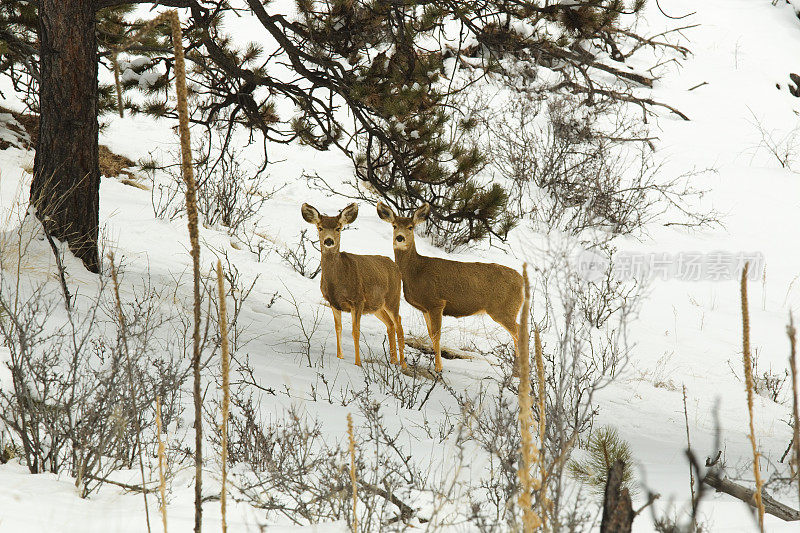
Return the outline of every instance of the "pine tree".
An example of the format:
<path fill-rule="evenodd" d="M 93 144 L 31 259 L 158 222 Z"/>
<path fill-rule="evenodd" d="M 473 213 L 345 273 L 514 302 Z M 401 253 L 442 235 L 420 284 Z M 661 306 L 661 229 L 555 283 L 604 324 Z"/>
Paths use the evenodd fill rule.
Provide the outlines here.
<path fill-rule="evenodd" d="M 473 126 L 451 109 L 453 92 L 462 89 L 449 78 L 454 68 L 472 72 L 474 78 L 491 75 L 521 84 L 536 80 L 537 69 L 548 69 L 554 80 L 544 89 L 584 95 L 587 106 L 603 99 L 617 99 L 649 106 L 655 102 L 639 99 L 629 87 L 652 85 L 652 79 L 621 64 L 650 41 L 632 32 L 635 14 L 644 6 L 642 0 L 578 0 L 568 3 L 508 2 L 504 0 L 427 2 L 386 0 L 296 0 L 296 14 L 289 17 L 264 0 L 245 0 L 247 9 L 260 23 L 264 33 L 252 37 L 269 48 L 268 54 L 261 44 L 237 45 L 230 34 L 235 26 L 224 24 L 245 11 L 222 0 L 165 0 L 152 3 L 186 8 L 184 35 L 195 124 L 230 132 L 239 127 L 260 132 L 265 143 L 301 142 L 320 150 L 339 148 L 353 159 L 356 177 L 393 206 L 406 209 L 425 201 L 432 205 L 433 230 L 448 235 L 441 241 L 456 245 L 492 235 L 503 238 L 515 222 L 507 213 L 508 192 L 499 185 L 478 179 L 486 161 L 482 153 L 450 131 Z M 164 27 L 155 27 L 134 44 L 126 42 L 144 21 L 131 20 L 130 0 L 68 0 L 58 6 L 81 2 L 95 10 L 95 38 L 99 62 L 110 68 L 115 50 L 122 45 L 128 52 L 119 56 L 121 90 L 143 90 L 146 100 L 121 98 L 126 109 L 161 117 L 177 116 L 167 91 L 174 69 Z M 33 96 L 42 78 L 37 66 L 36 9 L 42 2 L 5 0 L 0 9 L 0 73 L 23 81 L 16 88 Z M 116 109 L 117 91 L 113 85 L 96 87 L 97 114 Z M 65 202 L 50 209 L 67 211 L 62 218 L 89 216 L 72 212 L 77 203 Z M 96 230 L 86 238 L 85 259 L 96 254 Z M 57 226 L 54 236 L 70 238 Z M 607 79 L 616 79 L 618 84 L 610 88 Z M 87 199 L 97 192 L 80 191 Z M 36 110 L 36 98 L 28 98 L 32 108 Z M 69 159 L 65 150 L 51 149 Z M 681 54 L 686 49 L 668 46 Z M 91 190 L 100 182 L 91 179 Z M 41 189 L 31 198 L 42 198 Z"/>

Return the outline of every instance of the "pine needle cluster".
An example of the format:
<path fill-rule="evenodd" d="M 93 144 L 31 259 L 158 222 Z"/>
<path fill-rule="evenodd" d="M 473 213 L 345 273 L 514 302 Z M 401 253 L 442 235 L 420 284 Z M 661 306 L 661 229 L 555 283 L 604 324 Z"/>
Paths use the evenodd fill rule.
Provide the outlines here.
<path fill-rule="evenodd" d="M 594 432 L 590 439 L 587 449 L 588 455 L 585 459 L 571 460 L 568 464 L 568 470 L 574 478 L 592 488 L 595 493 L 599 495 L 603 494 L 607 482 L 609 469 L 619 460 L 624 464 L 621 488 L 627 488 L 630 494 L 635 494 L 634 479 L 632 467 L 632 452 L 628 442 L 621 438 L 617 430 L 610 426 L 603 426 Z"/>

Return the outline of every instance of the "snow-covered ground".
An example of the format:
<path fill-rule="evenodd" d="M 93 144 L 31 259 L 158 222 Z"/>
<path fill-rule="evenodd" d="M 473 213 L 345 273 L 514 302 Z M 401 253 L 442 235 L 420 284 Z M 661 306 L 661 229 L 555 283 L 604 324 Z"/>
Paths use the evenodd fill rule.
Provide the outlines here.
<path fill-rule="evenodd" d="M 723 227 L 698 230 L 651 225 L 646 235 L 616 241 L 619 251 L 641 254 L 700 254 L 708 262 L 716 251 L 764 258 L 750 289 L 751 341 L 761 371 L 787 369 L 788 343 L 785 332 L 790 309 L 800 316 L 800 174 L 783 167 L 763 146 L 757 122 L 780 143 L 794 143 L 800 102 L 786 87 L 800 53 L 800 23 L 789 5 L 772 6 L 768 0 L 661 0 L 661 7 L 673 16 L 697 11 L 682 21 L 660 21 L 658 25 L 699 25 L 683 31 L 692 55 L 680 65 L 668 64 L 653 90 L 653 98 L 676 107 L 692 119 L 688 122 L 666 112 L 650 124 L 665 177 L 711 167 L 716 171 L 697 174 L 694 185 L 709 191 L 703 203 L 719 212 Z M 631 445 L 638 479 L 661 495 L 656 507 L 666 513 L 672 505 L 685 510 L 689 494 L 682 389 L 685 385 L 692 446 L 701 458 L 714 451 L 716 405 L 725 464 L 732 470 L 751 459 L 741 364 L 741 312 L 737 279 L 684 281 L 669 277 L 652 279 L 637 319 L 629 326 L 633 352 L 625 373 L 598 394 L 598 425 L 612 424 Z M 223 232 L 202 227 L 203 269 L 209 271 L 215 259 L 212 249 L 225 250 L 246 281 L 260 275 L 240 319 L 254 339 L 240 350 L 249 356 L 259 384 L 291 394 L 266 397 L 265 413 L 280 413 L 291 403 L 320 418 L 329 434 L 342 438 L 346 414 L 354 409 L 311 400 L 308 393 L 321 374 L 338 385 L 363 386 L 363 371 L 355 366 L 347 318 L 343 334 L 344 361 L 337 360 L 332 317 L 322 303 L 318 282 L 298 275 L 278 255 L 282 246 L 294 247 L 301 230 L 309 228 L 300 216 L 300 203 L 309 202 L 328 215 L 337 212 L 347 201 L 309 188 L 301 174 L 314 171 L 336 184 L 353 174 L 348 160 L 335 152 L 320 153 L 302 146 L 270 146 L 270 185 L 286 185 L 261 209 L 259 229 L 277 248 L 261 263 Z M 72 478 L 45 474 L 32 476 L 17 460 L 0 467 L 0 531 L 144 531 L 142 497 L 108 484 L 87 499 L 79 498 Z M 100 217 L 107 245 L 124 263 L 123 300 L 137 280 L 149 275 L 155 285 L 181 278 L 187 295 L 191 268 L 185 220 L 165 221 L 154 218 L 150 193 L 112 179 L 102 179 Z M 131 116 L 112 118 L 100 141 L 134 160 L 177 148 L 171 123 Z M 34 153 L 11 148 L 0 153 L 0 229 L 12 229 L 19 219 L 8 214 L 25 203 Z M 759 449 L 768 460 L 777 461 L 790 441 L 789 407 L 756 395 L 755 424 Z M 389 229 L 369 204 L 362 204 L 357 221 L 342 236 L 342 250 L 393 256 Z M 712 495 L 702 504 L 701 517 L 711 531 L 753 531 L 757 527 L 746 505 L 725 495 Z M 444 346 L 489 346 L 505 334 L 486 317 L 444 320 Z M 534 265 L 541 256 L 526 244 L 543 240 L 524 225 L 514 231 L 508 253 L 483 246 L 453 258 L 496 261 L 520 269 L 523 259 Z M 484 376 L 498 374 L 497 360 L 445 360 L 443 377 L 455 390 L 476 390 Z M 192 519 L 191 475 L 181 472 L 173 479 L 168 510 L 170 531 L 190 531 Z M 289 295 L 294 297 L 305 322 L 322 317 L 311 346 L 312 368 L 294 343 L 300 332 Z M 228 512 L 230 531 L 257 531 L 264 512 L 236 503 Z M 362 322 L 362 349 L 382 353 L 385 326 L 369 315 Z M 446 472 L 449 451 L 423 438 L 413 446 Z M 421 315 L 403 302 L 401 310 L 407 334 L 426 335 Z M 449 395 L 437 389 L 422 411 L 432 420 L 443 417 Z M 384 407 L 396 422 L 418 423 L 420 413 L 399 408 L 387 398 Z M 219 503 L 212 500 L 205 505 L 206 530 L 216 530 L 220 520 Z M 766 531 L 795 531 L 797 526 L 767 516 Z M 74 267 L 69 281 L 90 291 L 94 281 Z M 653 530 L 647 510 L 634 523 L 635 532 Z M 446 256 L 419 236 L 416 243 L 422 254 Z M 117 481 L 137 483 L 137 471 L 115 473 Z M 346 531 L 343 522 L 308 529 L 315 531 Z M 210 476 L 207 491 L 218 491 L 218 483 Z M 151 519 L 155 521 L 156 505 L 151 498 Z M 793 168 L 800 173 L 800 150 Z M 275 292 L 285 297 L 269 305 Z M 660 17 L 655 6 L 649 6 L 652 17 Z M 35 269 L 44 280 L 46 267 Z M 45 246 L 37 258 L 49 257 Z"/>

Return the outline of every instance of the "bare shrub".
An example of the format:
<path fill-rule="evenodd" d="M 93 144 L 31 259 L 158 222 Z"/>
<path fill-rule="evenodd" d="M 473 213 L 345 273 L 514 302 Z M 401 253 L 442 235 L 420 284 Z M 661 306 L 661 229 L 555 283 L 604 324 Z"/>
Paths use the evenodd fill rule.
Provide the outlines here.
<path fill-rule="evenodd" d="M 312 341 L 322 322 L 322 313 L 323 309 L 318 306 L 313 306 L 313 310 L 311 314 L 310 320 L 304 319 L 302 311 L 304 308 L 291 291 L 284 285 L 287 296 L 280 297 L 287 302 L 291 308 L 290 314 L 293 318 L 295 334 L 290 339 L 287 344 L 295 347 L 289 352 L 305 357 L 308 367 L 312 367 L 314 364 L 311 358 L 312 348 L 314 345 Z M 324 345 L 317 363 L 319 366 L 324 367 Z"/>
<path fill-rule="evenodd" d="M 800 155 L 800 128 L 796 127 L 788 132 L 782 134 L 775 130 L 769 130 L 750 108 L 749 109 L 752 119 L 750 123 L 757 131 L 760 137 L 760 141 L 752 150 L 754 155 L 761 151 L 765 151 L 783 168 L 795 172 L 797 171 L 797 162 Z"/>
<path fill-rule="evenodd" d="M 378 393 L 393 398 L 401 408 L 421 410 L 427 402 L 436 388 L 441 382 L 441 375 L 430 371 L 419 366 L 420 358 L 419 353 L 415 357 L 408 354 L 408 367 L 405 371 L 401 371 L 400 367 L 389 363 L 389 358 L 384 345 L 382 361 L 375 361 L 372 355 L 372 350 L 368 346 L 368 352 L 372 361 L 362 366 L 367 394 L 371 393 L 371 388 L 377 388 Z"/>
<path fill-rule="evenodd" d="M 789 377 L 789 372 L 786 368 L 782 372 L 774 372 L 771 368 L 761 373 L 753 376 L 754 389 L 757 394 L 764 396 L 776 403 L 781 403 L 783 399 L 783 389 Z"/>
<path fill-rule="evenodd" d="M 224 226 L 231 235 L 239 235 L 250 226 L 257 224 L 259 211 L 277 190 L 265 188 L 269 177 L 259 169 L 250 174 L 240 165 L 241 157 L 235 149 L 229 146 L 214 147 L 210 138 L 200 143 L 193 152 L 199 154 L 194 166 L 196 170 L 197 208 L 204 224 L 211 226 Z M 185 187 L 178 165 L 169 165 L 161 166 L 153 160 L 141 163 L 142 169 L 150 173 L 153 184 L 151 191 L 151 203 L 155 217 L 173 220 L 185 213 L 184 194 Z M 155 171 L 162 171 L 166 178 L 165 182 L 158 181 L 155 176 Z"/>
<path fill-rule="evenodd" d="M 297 244 L 293 249 L 287 246 L 280 253 L 285 263 L 291 267 L 294 271 L 307 278 L 314 279 L 321 271 L 321 262 L 316 259 L 316 253 L 310 255 L 310 250 L 313 249 L 317 252 L 320 252 L 318 244 L 311 238 L 307 234 L 308 230 L 302 229 Z"/>
<path fill-rule="evenodd" d="M 752 361 L 752 381 L 753 391 L 757 394 L 777 403 L 781 403 L 786 400 L 783 391 L 789 377 L 789 370 L 785 368 L 780 371 L 773 370 L 771 364 L 767 370 L 759 369 L 759 349 L 755 348 L 752 353 L 751 357 Z M 744 383 L 743 375 L 729 360 L 727 363 L 734 377 Z"/>
<path fill-rule="evenodd" d="M 275 248 L 273 243 L 264 232 L 249 228 L 245 228 L 238 236 L 239 238 L 238 242 L 231 244 L 236 248 L 244 247 L 254 256 L 257 262 L 264 262 Z"/>
<path fill-rule="evenodd" d="M 243 274 L 229 256 L 228 249 L 214 249 L 215 254 L 223 264 L 223 270 L 225 282 L 226 296 L 233 305 L 229 307 L 227 323 L 233 352 L 254 339 L 244 334 L 248 331 L 250 324 L 241 324 L 240 317 L 246 301 L 252 293 L 261 275 L 257 274 L 251 279 L 245 280 Z M 272 307 L 279 297 L 277 290 L 266 304 L 266 308 Z"/>
<path fill-rule="evenodd" d="M 281 417 L 268 421 L 262 419 L 258 401 L 253 395 L 242 390 L 232 392 L 232 407 L 229 431 L 229 457 L 232 463 L 240 463 L 231 470 L 232 496 L 267 512 L 267 519 L 279 514 L 298 524 L 310 524 L 328 520 L 345 520 L 352 525 L 352 492 L 347 437 L 332 442 L 326 439 L 319 421 L 311 418 L 292 406 Z M 354 465 L 358 488 L 358 531 L 397 531 L 406 529 L 405 523 L 417 513 L 416 508 L 405 502 L 417 502 L 409 496 L 427 490 L 428 475 L 415 464 L 408 449 L 401 445 L 404 430 L 388 431 L 379 404 L 364 399 L 359 404 L 360 417 L 356 423 L 356 442 L 359 452 Z"/>
<path fill-rule="evenodd" d="M 112 470 L 121 467 L 131 467 L 142 449 L 150 447 L 156 436 L 150 432 L 138 439 L 132 428 L 151 428 L 154 424 L 156 394 L 165 399 L 164 419 L 171 422 L 181 413 L 181 387 L 189 371 L 184 360 L 162 356 L 161 349 L 171 347 L 162 345 L 157 332 L 170 321 L 157 307 L 158 297 L 146 286 L 122 307 L 133 382 L 129 383 L 124 373 L 126 361 L 121 335 L 121 323 L 104 280 L 97 296 L 76 298 L 73 311 L 63 312 L 55 292 L 48 283 L 30 284 L 6 278 L 0 288 L 0 305 L 6 318 L 0 322 L 0 335 L 10 354 L 9 368 L 13 379 L 10 390 L 0 390 L 0 418 L 20 445 L 25 463 L 32 473 L 70 471 L 83 497 L 95 490 Z"/>
<path fill-rule="evenodd" d="M 324 401 L 332 405 L 336 405 L 347 406 L 361 398 L 367 392 L 366 389 L 355 389 L 349 380 L 342 384 L 338 384 L 338 374 L 336 374 L 332 380 L 328 379 L 323 372 L 317 372 L 315 382 L 310 385 L 309 398 L 313 402 Z"/>
<path fill-rule="evenodd" d="M 686 183 L 689 175 L 673 177 L 664 182 L 660 166 L 654 161 L 652 139 L 648 137 L 642 124 L 628 115 L 625 106 L 617 102 L 607 102 L 593 106 L 579 106 L 573 97 L 545 98 L 540 94 L 516 90 L 506 107 L 482 118 L 491 136 L 487 142 L 493 168 L 512 185 L 514 191 L 511 195 L 517 212 L 543 228 L 554 229 L 576 235 L 587 229 L 600 229 L 611 234 L 626 234 L 641 230 L 646 224 L 667 215 L 663 223 L 671 225 L 701 226 L 717 222 L 714 214 L 694 211 L 691 202 L 703 194 Z"/>

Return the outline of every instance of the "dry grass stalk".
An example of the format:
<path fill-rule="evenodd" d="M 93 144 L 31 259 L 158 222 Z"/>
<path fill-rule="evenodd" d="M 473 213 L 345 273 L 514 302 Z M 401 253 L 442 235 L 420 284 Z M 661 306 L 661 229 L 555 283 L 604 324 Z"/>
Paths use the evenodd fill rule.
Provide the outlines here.
<path fill-rule="evenodd" d="M 790 356 L 789 360 L 792 378 L 793 402 L 793 432 L 794 458 L 794 473 L 797 478 L 798 488 L 798 497 L 800 502 L 800 416 L 798 413 L 798 382 L 796 356 L 796 329 L 793 322 L 793 318 L 790 312 L 789 324 L 787 327 L 787 333 L 790 343 Z"/>
<path fill-rule="evenodd" d="M 159 481 L 159 488 L 161 503 L 160 507 L 164 532 L 167 533 L 167 522 L 166 499 L 165 495 L 166 491 L 165 472 L 165 466 L 166 462 L 165 453 L 165 446 L 162 437 L 162 427 L 161 406 L 160 397 L 156 396 L 156 421 L 157 429 L 158 451 Z"/>
<path fill-rule="evenodd" d="M 223 395 L 222 406 L 222 422 L 220 427 L 222 447 L 221 454 L 222 482 L 220 499 L 221 503 L 222 531 L 227 533 L 226 512 L 227 459 L 228 451 L 227 430 L 229 413 L 230 397 L 230 384 L 229 380 L 230 368 L 226 301 L 226 295 L 221 260 L 217 262 L 217 276 L 219 307 L 218 319 L 219 323 L 221 343 L 221 362 Z"/>
<path fill-rule="evenodd" d="M 524 291 L 525 296 L 520 318 L 518 364 L 520 379 L 518 393 L 520 407 L 519 416 L 521 439 L 521 459 L 518 475 L 520 483 L 520 493 L 518 501 L 523 513 L 522 524 L 524 533 L 530 533 L 542 525 L 542 521 L 534 509 L 532 503 L 533 492 L 542 486 L 534 477 L 532 472 L 536 463 L 540 461 L 540 452 L 534 441 L 531 427 L 534 421 L 531 388 L 531 378 L 528 325 L 529 319 L 530 291 L 527 274 L 527 265 L 523 265 Z"/>
<path fill-rule="evenodd" d="M 743 359 L 749 418 L 750 439 L 752 447 L 753 459 L 753 466 L 756 488 L 754 496 L 755 503 L 758 510 L 759 526 L 762 533 L 764 532 L 764 507 L 762 499 L 762 492 L 763 482 L 760 475 L 759 458 L 755 436 L 753 416 L 753 407 L 754 385 L 752 371 L 752 361 L 750 347 L 749 317 L 747 291 L 747 276 L 750 263 L 746 263 L 742 272 L 741 281 L 741 300 L 743 335 Z"/>
<path fill-rule="evenodd" d="M 356 511 L 357 509 L 357 483 L 355 465 L 355 440 L 354 436 L 352 416 L 348 412 L 347 419 L 347 425 L 349 441 L 350 463 L 350 474 L 352 489 L 353 504 L 352 509 L 353 513 L 352 526 L 353 533 L 357 533 L 358 524 Z"/>
<path fill-rule="evenodd" d="M 201 315 L 200 286 L 200 256 L 198 218 L 196 194 L 196 185 L 193 171 L 190 135 L 185 63 L 184 52 L 182 44 L 182 32 L 177 10 L 170 10 L 168 15 L 171 23 L 175 62 L 175 81 L 182 161 L 181 162 L 182 175 L 186 186 L 186 207 L 193 268 L 193 294 L 194 308 L 193 351 L 192 364 L 194 381 L 193 385 L 195 438 L 195 516 L 194 532 L 200 533 L 202 526 L 202 406 L 200 364 L 200 337 Z"/>
<path fill-rule="evenodd" d="M 110 262 L 111 274 L 120 329 L 120 335 L 126 358 L 126 371 L 129 384 L 131 405 L 134 414 L 133 418 L 135 435 L 142 483 L 142 493 L 144 501 L 146 522 L 148 532 L 151 531 L 149 516 L 149 510 L 147 502 L 147 495 L 146 484 L 142 454 L 142 448 L 140 439 L 141 427 L 139 426 L 138 411 L 134 387 L 130 356 L 127 343 L 127 335 L 125 319 L 121 304 L 116 266 L 115 266 L 113 253 L 109 253 L 108 258 Z"/>
<path fill-rule="evenodd" d="M 200 375 L 200 324 L 201 318 L 200 295 L 200 258 L 198 220 L 196 194 L 196 185 L 193 171 L 188 108 L 185 61 L 180 20 L 177 10 L 168 10 L 151 20 L 114 50 L 115 54 L 128 48 L 132 43 L 136 42 L 155 25 L 165 20 L 171 23 L 171 35 L 174 51 L 175 84 L 182 160 L 181 164 L 182 174 L 186 187 L 186 202 L 193 271 L 194 326 L 193 331 L 193 351 L 192 362 L 194 383 L 193 390 L 195 416 L 194 420 L 195 432 L 195 514 L 194 532 L 200 533 L 202 526 L 202 406 Z M 122 116 L 121 94 L 118 86 L 118 104 Z M 119 70 L 114 60 L 115 71 Z"/>
<path fill-rule="evenodd" d="M 539 444 L 541 448 L 539 461 L 540 467 L 540 485 L 539 492 L 540 514 L 544 531 L 548 530 L 546 517 L 551 503 L 547 497 L 547 468 L 545 462 L 546 415 L 546 399 L 545 376 L 542 346 L 538 325 L 534 330 L 534 345 L 535 349 L 534 354 L 537 370 L 538 392 L 539 430 Z M 524 271 L 524 280 L 527 288 L 528 282 L 527 271 Z"/>

